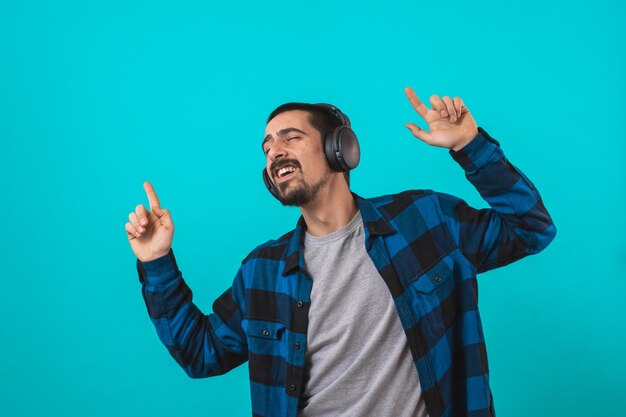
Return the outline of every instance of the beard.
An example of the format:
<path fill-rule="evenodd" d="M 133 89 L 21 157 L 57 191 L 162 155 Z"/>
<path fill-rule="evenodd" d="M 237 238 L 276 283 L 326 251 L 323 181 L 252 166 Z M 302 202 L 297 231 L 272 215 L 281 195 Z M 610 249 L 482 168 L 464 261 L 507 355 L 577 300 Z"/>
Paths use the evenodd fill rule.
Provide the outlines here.
<path fill-rule="evenodd" d="M 324 187 L 330 180 L 330 174 L 328 173 L 315 184 L 308 184 L 300 177 L 294 178 L 284 183 L 277 184 L 279 195 L 278 200 L 285 206 L 304 206 L 313 200 L 317 195 L 320 189 Z"/>

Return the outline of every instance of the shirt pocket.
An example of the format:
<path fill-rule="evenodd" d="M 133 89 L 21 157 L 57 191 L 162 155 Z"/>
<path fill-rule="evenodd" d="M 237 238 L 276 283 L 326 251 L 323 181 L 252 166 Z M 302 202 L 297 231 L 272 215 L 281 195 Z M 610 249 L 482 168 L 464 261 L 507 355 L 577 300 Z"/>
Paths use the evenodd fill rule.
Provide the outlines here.
<path fill-rule="evenodd" d="M 424 272 L 414 277 L 411 286 L 417 299 L 420 309 L 420 316 L 426 320 L 433 333 L 437 335 L 443 334 L 449 324 L 446 319 L 449 319 L 447 311 L 449 303 L 448 299 L 454 287 L 453 266 L 453 260 L 449 257 L 444 257 Z"/>
<path fill-rule="evenodd" d="M 280 322 L 259 320 L 249 320 L 247 324 L 247 333 L 249 360 L 249 364 L 250 380 L 267 385 L 284 385 L 286 378 L 286 359 L 287 355 L 286 342 L 286 325 Z"/>
<path fill-rule="evenodd" d="M 249 320 L 247 328 L 248 341 L 249 345 L 249 350 L 256 354 L 269 355 L 274 355 L 278 353 L 277 346 L 283 340 L 286 327 L 282 322 L 269 321 L 263 320 Z"/>

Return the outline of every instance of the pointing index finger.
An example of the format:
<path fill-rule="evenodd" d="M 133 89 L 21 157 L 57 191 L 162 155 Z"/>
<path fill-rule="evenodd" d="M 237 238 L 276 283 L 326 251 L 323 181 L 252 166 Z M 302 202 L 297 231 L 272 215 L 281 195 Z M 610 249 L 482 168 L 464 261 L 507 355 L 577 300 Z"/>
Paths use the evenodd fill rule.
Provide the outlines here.
<path fill-rule="evenodd" d="M 412 106 L 415 110 L 421 117 L 425 118 L 428 111 L 428 107 L 421 102 L 411 87 L 406 87 L 404 91 Z"/>
<path fill-rule="evenodd" d="M 146 181 L 143 185 L 149 201 L 150 208 L 155 207 L 160 208 L 160 203 L 157 195 L 153 187 L 150 182 Z"/>

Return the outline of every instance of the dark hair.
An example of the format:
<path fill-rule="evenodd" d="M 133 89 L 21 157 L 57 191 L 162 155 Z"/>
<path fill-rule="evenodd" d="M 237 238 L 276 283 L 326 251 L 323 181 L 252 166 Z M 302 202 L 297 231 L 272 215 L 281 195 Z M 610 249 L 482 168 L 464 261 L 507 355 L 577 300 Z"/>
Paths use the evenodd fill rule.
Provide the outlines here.
<path fill-rule="evenodd" d="M 281 105 L 272 111 L 268 117 L 266 124 L 279 114 L 287 111 L 298 110 L 309 112 L 309 122 L 321 135 L 323 141 L 326 135 L 331 132 L 337 127 L 341 125 L 341 122 L 339 118 L 331 112 L 321 107 L 308 103 L 290 102 Z M 350 171 L 345 171 L 344 176 L 349 186 L 350 184 Z"/>

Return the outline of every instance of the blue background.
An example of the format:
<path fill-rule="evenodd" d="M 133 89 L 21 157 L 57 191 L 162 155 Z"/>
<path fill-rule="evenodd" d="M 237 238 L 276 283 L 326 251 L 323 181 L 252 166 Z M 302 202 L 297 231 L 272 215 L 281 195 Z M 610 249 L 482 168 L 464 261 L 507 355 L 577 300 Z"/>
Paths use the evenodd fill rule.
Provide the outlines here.
<path fill-rule="evenodd" d="M 479 208 L 485 204 L 444 149 L 432 148 L 412 137 L 403 124 L 418 120 L 402 91 L 409 84 L 426 103 L 430 94 L 461 96 L 478 122 L 501 143 L 506 155 L 535 182 L 558 227 L 557 239 L 543 253 L 479 277 L 480 305 L 485 329 L 496 409 L 501 416 L 571 416 L 624 415 L 626 324 L 625 130 L 626 57 L 623 2 L 607 1 L 342 2 L 248 2 L 210 4 L 206 2 L 44 1 L 3 1 L 0 5 L 0 217 L 2 221 L 0 291 L 0 416 L 210 416 L 251 414 L 246 365 L 215 379 L 189 380 L 160 343 L 148 318 L 124 228 L 128 213 L 146 200 L 141 183 L 150 179 L 176 224 L 174 246 L 179 264 L 203 311 L 208 312 L 214 299 L 230 284 L 241 260 L 258 244 L 292 229 L 300 211 L 282 207 L 265 191 L 259 174 L 264 161 L 260 146 L 267 113 L 285 101 L 332 102 L 350 116 L 362 146 L 362 163 L 352 174 L 352 190 L 366 197 L 418 188 L 429 188 L 458 195 Z"/>

